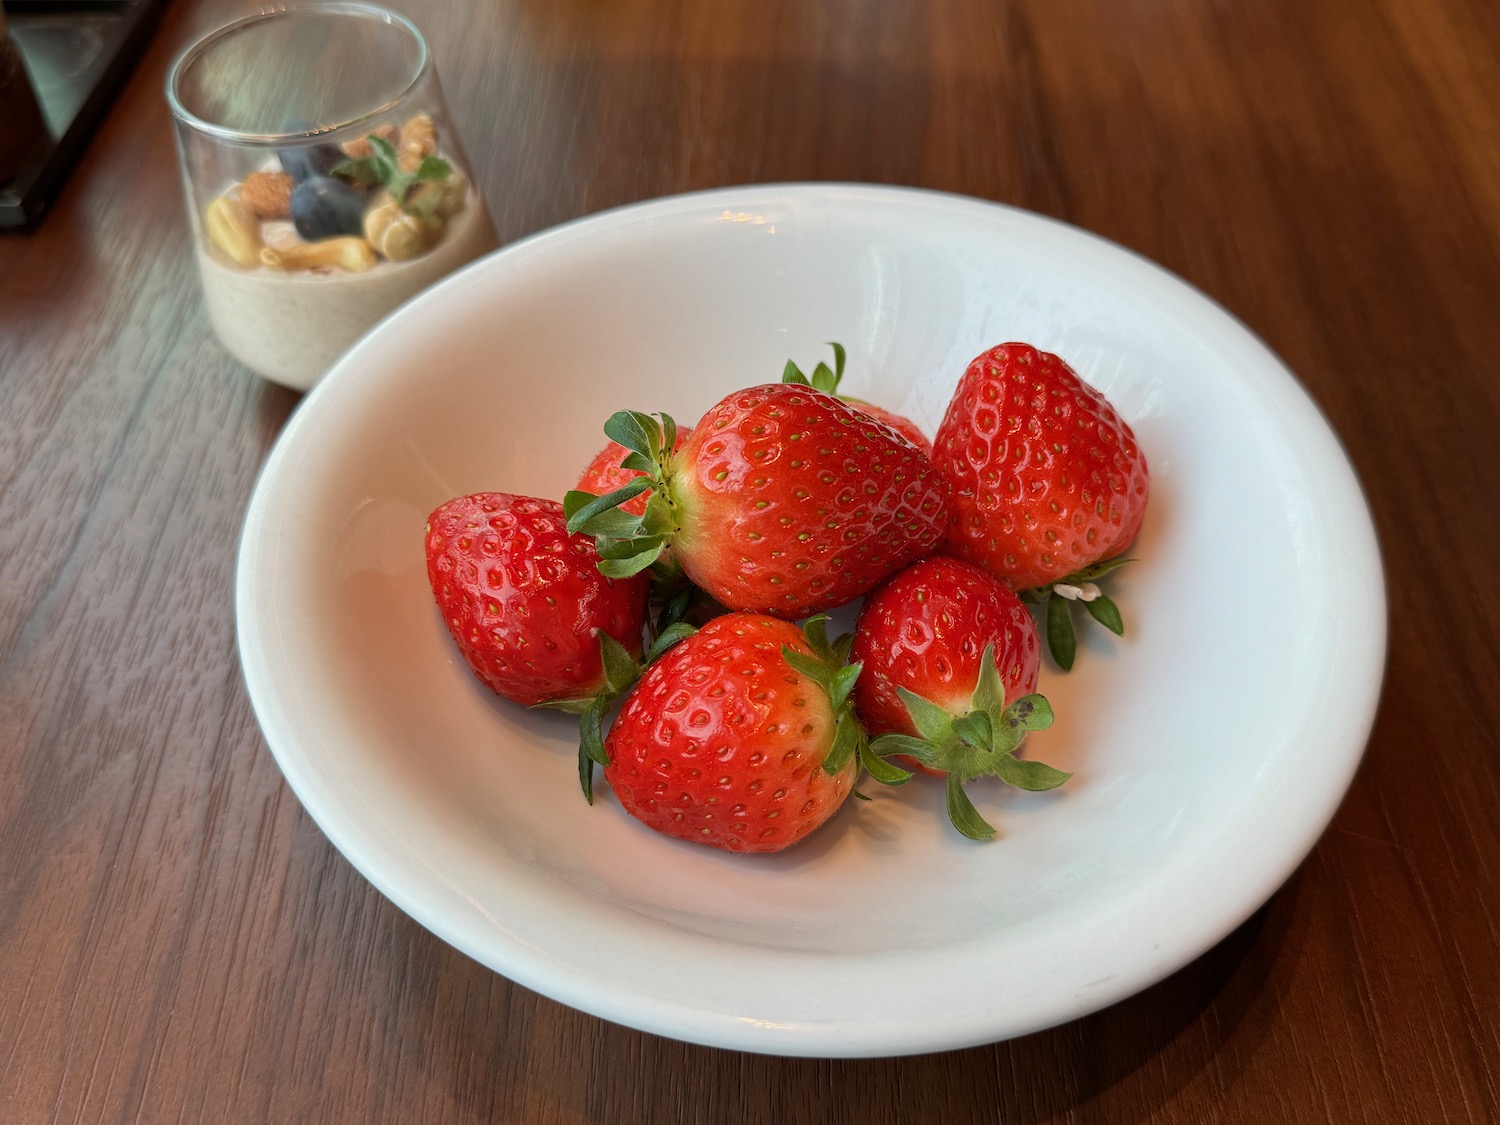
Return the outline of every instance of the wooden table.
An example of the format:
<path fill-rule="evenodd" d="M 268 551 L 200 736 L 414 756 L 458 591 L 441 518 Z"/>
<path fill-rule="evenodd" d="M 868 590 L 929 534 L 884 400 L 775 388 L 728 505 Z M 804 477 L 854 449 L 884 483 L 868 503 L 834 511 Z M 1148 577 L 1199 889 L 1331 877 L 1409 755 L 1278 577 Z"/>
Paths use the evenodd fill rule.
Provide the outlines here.
<path fill-rule="evenodd" d="M 1340 435 L 1366 486 L 1384 548 L 1392 614 L 1386 692 L 1365 763 L 1331 830 L 1270 904 L 1220 946 L 1158 986 L 1097 1015 L 1013 1042 L 897 1062 L 784 1060 L 699 1048 L 610 1025 L 523 990 L 448 948 L 386 902 L 333 850 L 288 792 L 256 728 L 236 663 L 231 605 L 236 536 L 258 467 L 299 399 L 230 362 L 212 337 L 197 287 L 162 87 L 168 60 L 194 36 L 248 6 L 179 2 L 41 231 L 0 242 L 0 1122 L 864 1122 L 976 1121 L 1413 1122 L 1500 1121 L 1500 592 L 1500 6 L 1481 0 L 724 0 L 435 0 L 417 7 L 504 241 L 598 209 L 672 192 L 750 181 L 861 180 L 920 185 L 1013 203 L 1083 226 L 1165 264 L 1242 317 L 1298 374 Z"/>

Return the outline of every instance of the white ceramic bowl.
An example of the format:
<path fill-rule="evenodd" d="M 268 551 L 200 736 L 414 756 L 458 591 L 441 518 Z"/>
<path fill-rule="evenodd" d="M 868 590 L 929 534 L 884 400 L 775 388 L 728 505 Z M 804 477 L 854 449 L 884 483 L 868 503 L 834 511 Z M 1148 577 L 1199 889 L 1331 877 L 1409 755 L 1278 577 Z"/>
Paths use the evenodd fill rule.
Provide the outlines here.
<path fill-rule="evenodd" d="M 1079 230 L 995 204 L 910 190 L 827 185 L 730 189 L 628 207 L 547 231 L 473 265 L 397 312 L 351 351 L 297 411 L 268 460 L 248 513 L 238 572 L 238 628 L 247 685 L 267 740 L 293 790 L 335 845 L 381 891 L 433 933 L 524 986 L 613 1021 L 704 1044 L 791 1055 L 853 1056 L 935 1051 L 1015 1036 L 1087 1014 L 1157 981 L 1210 947 L 1264 902 L 1307 853 L 1333 814 L 1363 751 L 1381 683 L 1385 630 L 1383 581 L 1368 509 L 1338 443 L 1303 391 L 1269 351 L 1218 306 L 1163 270 Z M 688 421 L 732 389 L 777 379 L 787 357 L 814 364 L 834 338 L 849 346 L 848 390 L 935 427 L 966 361 L 991 344 L 1020 339 L 1063 355 L 1131 420 L 1153 470 L 1152 505 L 1134 556 L 1113 586 L 1130 630 L 1122 641 L 1091 628 L 1072 674 L 1042 673 L 1060 722 L 1031 741 L 1032 754 L 1078 775 L 1054 794 L 1026 794 L 981 781 L 969 788 L 1001 838 L 975 845 L 945 825 L 941 787 L 921 780 L 846 808 L 807 842 L 775 857 L 737 857 L 660 837 L 625 816 L 604 784 L 593 808 L 578 794 L 572 721 L 506 704 L 478 684 L 458 658 L 427 590 L 421 541 L 426 513 L 453 495 L 491 489 L 560 497 L 603 441 L 599 425 L 615 409 L 667 410 Z"/>

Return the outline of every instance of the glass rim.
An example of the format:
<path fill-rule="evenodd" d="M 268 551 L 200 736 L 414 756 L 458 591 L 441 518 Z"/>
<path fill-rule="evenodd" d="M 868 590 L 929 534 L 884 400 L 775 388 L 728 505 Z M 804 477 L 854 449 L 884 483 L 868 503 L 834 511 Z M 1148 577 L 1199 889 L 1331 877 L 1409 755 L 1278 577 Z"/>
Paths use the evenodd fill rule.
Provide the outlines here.
<path fill-rule="evenodd" d="M 237 19 L 206 34 L 184 49 L 171 64 L 166 78 L 166 98 L 173 116 L 181 123 L 203 134 L 222 140 L 255 145 L 275 145 L 291 141 L 306 140 L 354 126 L 381 116 L 400 104 L 428 75 L 431 68 L 431 55 L 425 38 L 414 22 L 402 13 L 360 0 L 338 0 L 330 3 L 286 5 Z M 332 126 L 281 133 L 251 133 L 208 121 L 187 109 L 180 99 L 179 87 L 188 68 L 216 43 L 252 25 L 296 15 L 329 13 L 358 16 L 401 27 L 414 39 L 418 49 L 417 64 L 411 79 L 402 89 L 382 104 L 360 115 Z"/>

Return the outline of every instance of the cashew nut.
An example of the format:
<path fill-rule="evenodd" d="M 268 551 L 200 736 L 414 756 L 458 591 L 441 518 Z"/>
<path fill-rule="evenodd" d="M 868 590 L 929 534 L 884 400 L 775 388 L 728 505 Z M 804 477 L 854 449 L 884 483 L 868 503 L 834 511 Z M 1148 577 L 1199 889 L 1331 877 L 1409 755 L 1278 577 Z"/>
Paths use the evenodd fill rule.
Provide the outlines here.
<path fill-rule="evenodd" d="M 310 243 L 264 248 L 260 253 L 260 262 L 273 269 L 288 271 L 307 269 L 326 269 L 335 268 L 348 272 L 361 272 L 372 268 L 376 262 L 376 256 L 371 246 L 361 237 L 343 236 Z"/>
<path fill-rule="evenodd" d="M 248 207 L 240 201 L 226 195 L 217 197 L 206 206 L 204 214 L 204 230 L 212 244 L 235 263 L 246 268 L 253 268 L 259 263 L 262 246 L 259 223 Z"/>
<path fill-rule="evenodd" d="M 440 218 L 427 219 L 408 213 L 387 193 L 382 193 L 366 213 L 363 230 L 369 242 L 382 256 L 391 261 L 403 261 L 420 255 L 441 239 L 445 226 Z"/>

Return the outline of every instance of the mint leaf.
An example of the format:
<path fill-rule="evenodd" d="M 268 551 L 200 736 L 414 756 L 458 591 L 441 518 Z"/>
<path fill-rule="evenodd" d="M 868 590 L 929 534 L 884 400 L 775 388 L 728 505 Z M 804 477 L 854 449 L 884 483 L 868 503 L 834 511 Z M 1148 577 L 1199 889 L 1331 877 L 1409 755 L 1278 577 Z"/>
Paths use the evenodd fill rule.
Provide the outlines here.
<path fill-rule="evenodd" d="M 415 182 L 444 181 L 452 174 L 452 167 L 447 161 L 432 155 L 427 155 L 422 160 L 413 177 Z"/>
<path fill-rule="evenodd" d="M 344 160 L 330 169 L 329 175 L 340 179 L 356 187 L 368 188 L 384 183 L 372 157 L 365 158 Z"/>
<path fill-rule="evenodd" d="M 401 169 L 399 153 L 390 142 L 372 132 L 364 138 L 371 148 L 371 156 L 343 161 L 330 170 L 330 174 L 359 187 L 384 186 L 398 205 L 421 218 L 429 218 L 437 205 L 436 199 L 408 210 L 407 196 L 412 186 L 420 182 L 440 182 L 448 179 L 454 172 L 449 162 L 433 155 L 425 156 L 415 171 L 406 173 Z"/>

